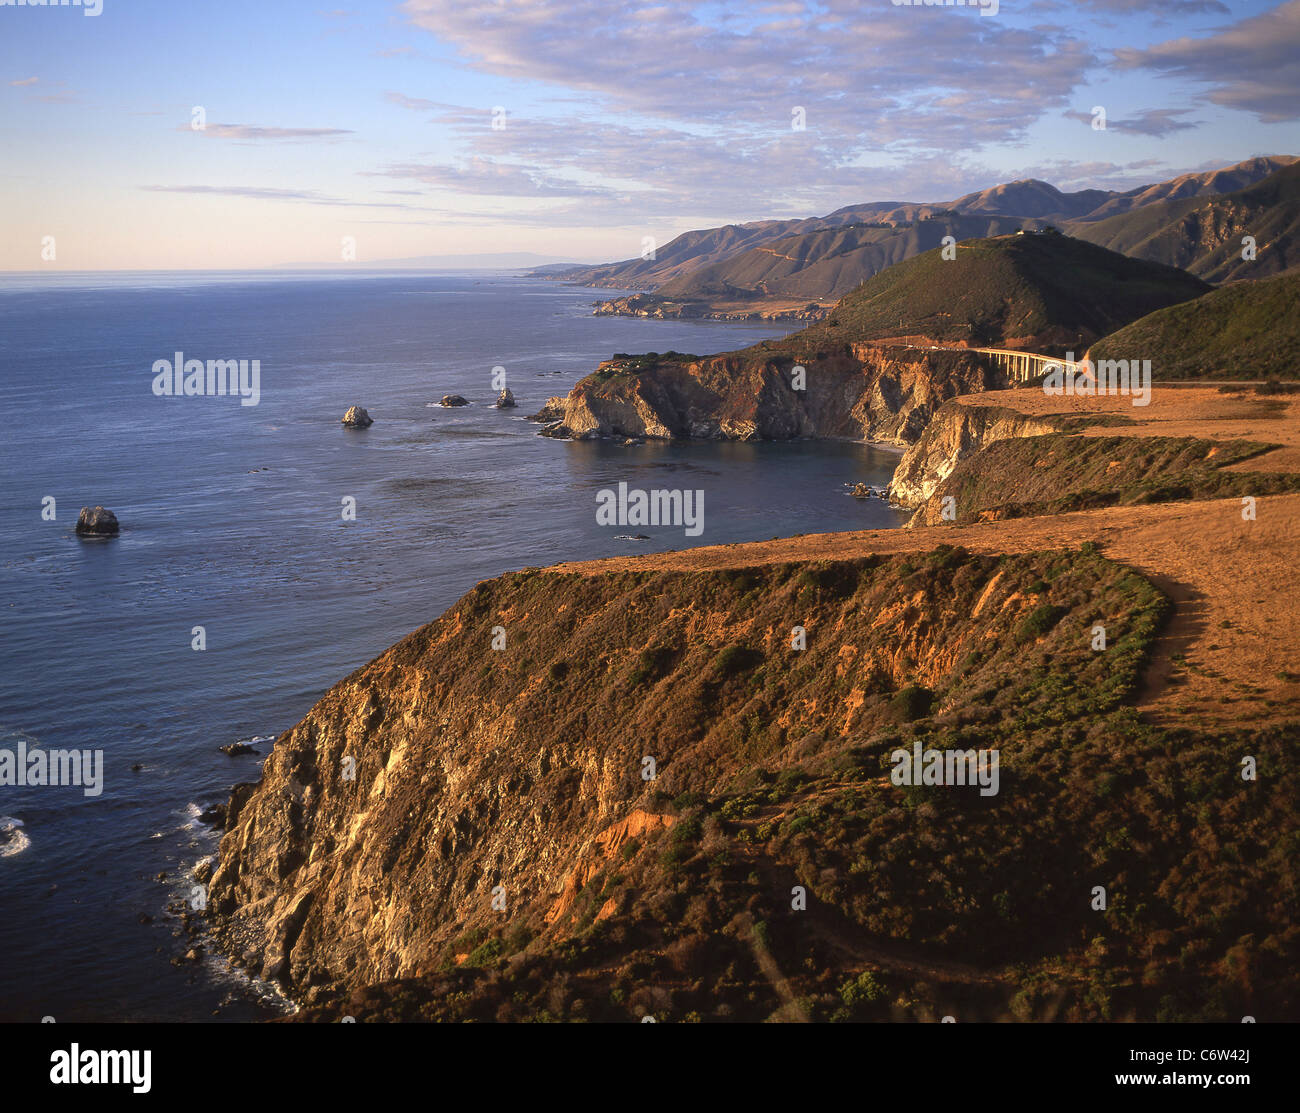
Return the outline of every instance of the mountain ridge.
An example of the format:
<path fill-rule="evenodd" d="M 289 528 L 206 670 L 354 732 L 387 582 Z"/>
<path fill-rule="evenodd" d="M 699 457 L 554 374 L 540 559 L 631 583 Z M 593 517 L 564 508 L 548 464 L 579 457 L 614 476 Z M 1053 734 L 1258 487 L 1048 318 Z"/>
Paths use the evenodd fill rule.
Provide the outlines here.
<path fill-rule="evenodd" d="M 1099 238 L 1116 225 L 1102 225 L 1102 234 L 1088 228 L 1172 199 L 1193 205 L 1196 198 L 1257 183 L 1297 162 L 1295 156 L 1263 156 L 1215 170 L 1192 173 L 1125 191 L 1083 190 L 1068 194 L 1037 178 L 999 184 L 943 203 L 872 202 L 841 207 L 826 216 L 787 221 L 761 221 L 692 231 L 675 238 L 649 258 L 566 270 L 553 268 L 535 277 L 642 291 L 596 304 L 595 313 L 652 317 L 807 320 L 827 316 L 832 305 L 857 285 L 889 266 L 934 247 L 948 234 L 958 241 L 1056 224 L 1078 237 L 1113 246 Z"/>

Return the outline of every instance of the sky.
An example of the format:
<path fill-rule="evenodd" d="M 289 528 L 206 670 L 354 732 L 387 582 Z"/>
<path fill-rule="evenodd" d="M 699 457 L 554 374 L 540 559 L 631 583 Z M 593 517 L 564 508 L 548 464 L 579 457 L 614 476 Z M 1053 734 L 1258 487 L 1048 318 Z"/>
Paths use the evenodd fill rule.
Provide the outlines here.
<path fill-rule="evenodd" d="M 99 0 L 56 6 L 0 0 L 0 270 L 222 269 L 374 263 L 411 257 L 525 252 L 554 259 L 603 261 L 637 256 L 647 235 L 662 244 L 684 230 L 743 221 L 824 214 L 847 204 L 878 200 L 943 201 L 1002 182 L 1037 177 L 1064 189 L 1124 189 L 1265 154 L 1300 154 L 1300 0 L 1072 0 L 985 0 L 986 7 L 865 0 L 622 3 L 614 0 L 366 0 L 338 8 L 296 0 Z"/>

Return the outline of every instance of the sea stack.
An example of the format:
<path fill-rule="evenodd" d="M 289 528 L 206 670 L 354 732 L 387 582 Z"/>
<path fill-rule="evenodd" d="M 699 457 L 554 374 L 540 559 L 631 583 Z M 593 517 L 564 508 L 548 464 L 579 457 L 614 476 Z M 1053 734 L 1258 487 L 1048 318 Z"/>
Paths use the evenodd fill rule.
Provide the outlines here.
<path fill-rule="evenodd" d="M 114 513 L 100 505 L 93 507 L 83 507 L 80 512 L 76 528 L 77 536 L 91 536 L 108 537 L 117 536 L 119 532 L 119 523 Z"/>
<path fill-rule="evenodd" d="M 500 393 L 496 402 L 496 407 L 501 409 L 510 408 L 514 408 L 517 404 L 513 395 L 509 388 L 504 388 Z"/>
<path fill-rule="evenodd" d="M 353 405 L 347 411 L 342 419 L 342 425 L 353 428 L 366 428 L 373 424 L 373 420 L 365 409 L 361 406 Z"/>

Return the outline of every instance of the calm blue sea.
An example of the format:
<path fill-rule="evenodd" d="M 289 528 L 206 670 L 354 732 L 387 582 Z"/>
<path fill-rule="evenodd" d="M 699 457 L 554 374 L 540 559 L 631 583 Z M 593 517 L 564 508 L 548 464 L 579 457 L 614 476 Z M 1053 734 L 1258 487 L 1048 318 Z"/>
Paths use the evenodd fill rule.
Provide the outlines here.
<path fill-rule="evenodd" d="M 0 746 L 102 749 L 106 768 L 103 795 L 88 799 L 78 787 L 0 787 L 0 1020 L 199 1019 L 257 1015 L 277 1003 L 215 960 L 175 967 L 169 961 L 185 948 L 165 907 L 189 891 L 188 867 L 216 845 L 196 816 L 237 781 L 257 779 L 258 759 L 226 757 L 220 745 L 276 735 L 294 724 L 329 686 L 441 612 L 479 580 L 523 565 L 901 523 L 882 502 L 847 498 L 845 483 L 886 483 L 897 457 L 862 445 L 613 444 L 551 442 L 524 418 L 617 351 L 722 352 L 778 333 L 773 327 L 592 317 L 591 301 L 618 295 L 510 275 L 386 274 L 0 276 L 0 569 Z M 705 532 L 695 539 L 674 528 L 597 526 L 594 494 L 618 483 L 705 491 Z M 180 351 L 188 358 L 261 360 L 261 403 L 245 408 L 234 398 L 156 398 L 151 365 Z M 117 512 L 123 533 L 113 542 L 81 542 L 73 532 L 80 506 L 99 503 Z M 490 373 L 503 365 L 520 408 L 496 411 Z M 376 423 L 364 432 L 344 430 L 339 419 L 353 402 L 366 406 Z M 452 411 L 435 405 L 449 391 L 475 403 Z M 194 626 L 206 629 L 206 650 L 191 649 Z M 342 520 L 343 499 L 356 499 L 356 521 Z M 646 543 L 615 539 L 635 531 L 652 535 Z M 55 520 L 42 519 L 45 498 L 54 498 Z"/>

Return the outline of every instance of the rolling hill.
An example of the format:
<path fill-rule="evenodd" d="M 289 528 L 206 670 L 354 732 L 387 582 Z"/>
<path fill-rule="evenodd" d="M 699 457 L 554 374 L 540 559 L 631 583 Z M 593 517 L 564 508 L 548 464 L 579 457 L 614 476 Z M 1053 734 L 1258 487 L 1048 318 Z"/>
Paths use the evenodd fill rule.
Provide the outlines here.
<path fill-rule="evenodd" d="M 1063 354 L 1068 348 L 1081 353 L 1088 344 L 1149 312 L 1198 297 L 1210 289 L 1205 283 L 1174 268 L 1129 258 L 1062 234 L 1039 233 L 970 240 L 957 245 L 955 259 L 944 259 L 942 249 L 928 252 L 889 268 L 843 297 L 828 320 L 812 326 L 788 339 L 816 347 L 915 336 L 939 344 L 962 344 L 977 347 L 1019 347 L 1047 354 Z"/>
<path fill-rule="evenodd" d="M 1155 311 L 1097 342 L 1090 352 L 1092 359 L 1151 359 L 1155 379 L 1178 380 L 1204 378 L 1249 379 L 1272 377 L 1292 379 L 1300 378 L 1300 267 L 1255 282 L 1238 282 L 1212 291 L 1201 298 Z"/>

